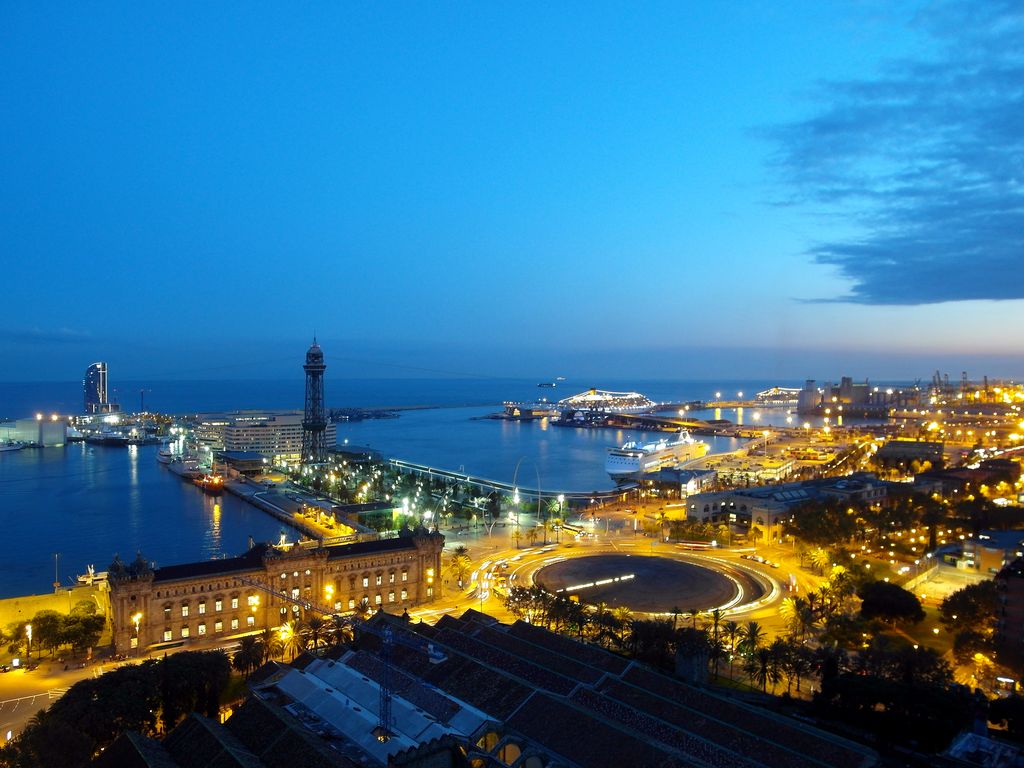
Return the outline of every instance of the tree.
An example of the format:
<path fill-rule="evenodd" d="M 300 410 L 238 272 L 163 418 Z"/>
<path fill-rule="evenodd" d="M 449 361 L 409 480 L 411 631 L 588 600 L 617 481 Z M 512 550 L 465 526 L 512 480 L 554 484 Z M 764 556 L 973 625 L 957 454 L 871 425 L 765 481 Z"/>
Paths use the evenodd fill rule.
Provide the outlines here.
<path fill-rule="evenodd" d="M 763 642 L 765 635 L 765 631 L 757 621 L 748 621 L 741 631 L 741 638 L 740 643 L 743 653 L 748 656 L 752 656 L 756 652 Z"/>
<path fill-rule="evenodd" d="M 273 629 L 268 627 L 263 630 L 258 636 L 258 643 L 261 653 L 261 662 L 266 663 L 278 656 L 282 655 L 284 649 L 284 645 L 278 632 Z"/>
<path fill-rule="evenodd" d="M 894 624 L 901 622 L 918 623 L 926 617 L 918 597 L 898 585 L 883 581 L 874 581 L 862 585 L 857 594 L 862 600 L 861 615 L 869 619 L 875 618 Z"/>
<path fill-rule="evenodd" d="M 263 660 L 264 652 L 256 636 L 245 636 L 239 642 L 239 646 L 232 658 L 232 666 L 247 677 L 251 674 L 252 671 L 259 667 Z"/>
<path fill-rule="evenodd" d="M 450 574 L 457 582 L 461 589 L 463 586 L 463 582 L 470 572 L 471 568 L 471 561 L 469 557 L 469 551 L 466 546 L 460 544 L 453 549 L 448 561 L 448 569 Z"/>
<path fill-rule="evenodd" d="M 990 579 L 982 582 L 965 586 L 943 599 L 940 608 L 940 621 L 948 631 L 955 633 L 968 630 L 990 636 L 994 630 L 998 620 L 999 598 L 995 582 Z"/>
<path fill-rule="evenodd" d="M 48 649 L 52 653 L 63 641 L 62 637 L 64 618 L 58 611 L 49 610 L 43 610 L 36 613 L 31 622 L 33 640 L 35 640 L 40 648 Z"/>

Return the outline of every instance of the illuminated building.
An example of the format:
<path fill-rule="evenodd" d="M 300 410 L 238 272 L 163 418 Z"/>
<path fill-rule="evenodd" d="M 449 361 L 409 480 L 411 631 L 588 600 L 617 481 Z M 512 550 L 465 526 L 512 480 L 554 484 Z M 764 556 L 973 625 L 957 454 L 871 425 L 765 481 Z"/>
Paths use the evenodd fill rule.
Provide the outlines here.
<path fill-rule="evenodd" d="M 83 382 L 84 398 L 84 414 L 110 413 L 119 411 L 119 405 L 109 402 L 108 393 L 108 377 L 107 366 L 105 362 L 97 362 L 90 365 L 86 370 Z"/>
<path fill-rule="evenodd" d="M 279 547 L 259 543 L 237 558 L 155 567 L 140 556 L 128 565 L 115 558 L 109 569 L 110 597 L 115 653 L 180 646 L 208 639 L 224 639 L 250 634 L 300 618 L 311 604 L 315 613 L 343 613 L 355 610 L 365 601 L 369 609 L 397 613 L 440 596 L 443 535 L 420 528 L 413 531 L 406 529 L 396 538 L 332 546 L 298 544 Z"/>

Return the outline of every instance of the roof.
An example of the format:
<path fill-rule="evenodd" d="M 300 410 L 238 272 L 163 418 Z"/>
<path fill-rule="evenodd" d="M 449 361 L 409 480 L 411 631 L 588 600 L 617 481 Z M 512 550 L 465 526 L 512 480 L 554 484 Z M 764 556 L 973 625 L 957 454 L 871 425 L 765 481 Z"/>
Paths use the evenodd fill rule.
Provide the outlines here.
<path fill-rule="evenodd" d="M 159 582 L 194 578 L 202 576 L 223 575 L 254 570 L 263 567 L 263 558 L 270 545 L 266 544 L 258 544 L 242 555 L 231 558 L 204 561 L 160 567 L 154 570 L 154 583 Z"/>
<path fill-rule="evenodd" d="M 154 570 L 154 582 L 162 582 L 217 575 L 227 575 L 262 569 L 265 555 L 272 547 L 265 543 L 260 543 L 242 555 L 233 558 L 217 559 L 161 567 Z M 413 537 L 392 538 L 338 545 L 326 547 L 329 559 L 335 559 L 382 552 L 390 552 L 405 549 L 415 549 Z"/>

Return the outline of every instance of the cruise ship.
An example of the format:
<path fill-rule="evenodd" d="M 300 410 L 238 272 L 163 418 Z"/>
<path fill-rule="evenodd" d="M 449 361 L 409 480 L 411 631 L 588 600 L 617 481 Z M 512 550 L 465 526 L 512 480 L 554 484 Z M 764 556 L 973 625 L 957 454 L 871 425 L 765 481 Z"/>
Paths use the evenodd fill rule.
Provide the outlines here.
<path fill-rule="evenodd" d="M 709 450 L 708 444 L 702 441 L 695 440 L 683 429 L 673 440 L 664 439 L 654 443 L 642 444 L 635 442 L 627 442 L 620 448 L 608 448 L 605 467 L 612 480 L 621 481 L 638 478 L 644 474 L 704 456 Z"/>

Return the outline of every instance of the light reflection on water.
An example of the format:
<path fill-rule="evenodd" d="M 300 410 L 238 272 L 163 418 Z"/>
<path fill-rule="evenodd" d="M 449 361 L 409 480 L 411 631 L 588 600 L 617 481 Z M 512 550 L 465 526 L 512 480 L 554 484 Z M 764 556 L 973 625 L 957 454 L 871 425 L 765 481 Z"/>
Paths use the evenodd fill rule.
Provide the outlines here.
<path fill-rule="evenodd" d="M 0 560 L 0 597 L 48 591 L 53 579 L 53 552 L 60 552 L 61 581 L 66 584 L 92 563 L 99 570 L 106 570 L 115 553 L 132 560 L 138 550 L 161 565 L 243 553 L 249 534 L 257 541 L 277 540 L 282 524 L 227 493 L 216 501 L 159 464 L 155 457 L 158 446 L 121 447 L 75 444 L 65 447 L 0 453 L 0 507 L 4 512 L 6 550 Z"/>

